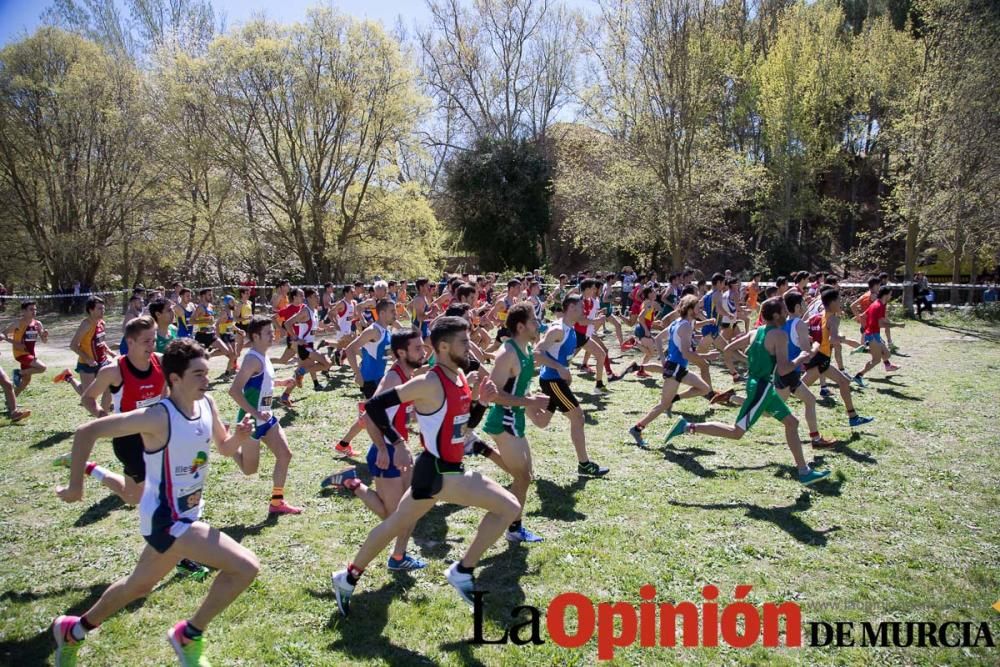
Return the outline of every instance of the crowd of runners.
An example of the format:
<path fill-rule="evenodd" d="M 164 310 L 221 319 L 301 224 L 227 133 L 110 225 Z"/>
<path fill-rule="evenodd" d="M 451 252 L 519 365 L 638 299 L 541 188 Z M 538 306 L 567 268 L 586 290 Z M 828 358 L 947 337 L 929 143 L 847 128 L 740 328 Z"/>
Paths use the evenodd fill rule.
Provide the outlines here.
<path fill-rule="evenodd" d="M 275 457 L 268 515 L 302 513 L 284 494 L 293 451 L 276 411 L 296 410 L 293 396 L 308 375 L 316 391 L 335 374 L 351 373 L 363 397 L 357 418 L 331 447 L 333 457 L 355 458 L 353 443 L 363 433 L 372 487 L 363 484 L 354 465 L 336 470 L 316 483 L 358 498 L 380 520 L 345 568 L 331 575 L 338 610 L 347 616 L 352 594 L 368 566 L 393 544 L 385 566 L 394 571 L 418 571 L 428 564 L 406 550 L 416 523 L 439 502 L 482 508 L 486 512 L 465 554 L 445 571 L 445 579 L 471 605 L 475 569 L 484 552 L 502 537 L 515 544 L 543 541 L 521 517 L 533 475 L 528 423 L 543 430 L 557 413 L 567 418 L 579 476 L 601 477 L 614 472 L 590 457 L 583 410 L 576 394 L 585 378 L 593 378 L 592 393 L 603 393 L 628 376 L 663 378 L 660 397 L 621 439 L 646 448 L 655 420 L 686 399 L 739 406 L 734 423 L 676 421 L 661 433 L 665 439 L 706 435 L 740 440 L 764 413 L 780 421 L 801 485 L 813 485 L 831 472 L 810 467 L 803 443 L 820 450 L 838 444 L 822 435 L 813 384 L 825 399 L 839 394 L 851 429 L 871 422 L 856 394 L 872 371 L 894 372 L 892 329 L 905 325 L 889 320 L 887 274 L 870 278 L 867 291 L 852 300 L 839 290 L 837 277 L 803 271 L 762 286 L 760 273 L 743 282 L 728 271 L 700 280 L 693 271 L 672 274 L 664 284 L 627 267 L 619 274 L 560 276 L 557 284 L 544 286 L 538 272 L 498 282 L 496 276 L 455 276 L 443 281 L 387 282 L 297 288 L 284 281 L 275 288 L 269 306 L 252 302 L 250 286 L 218 299 L 212 289 L 137 290 L 129 302 L 118 347 L 106 341 L 105 302 L 92 295 L 69 347 L 79 358 L 75 369 L 58 372 L 52 381 L 69 385 L 94 419 L 77 428 L 71 450 L 56 459 L 70 480 L 56 491 L 67 503 L 81 500 L 87 476 L 139 509 L 140 531 L 147 543 L 133 572 L 111 585 L 83 615 L 60 615 L 53 623 L 57 665 L 72 665 L 88 633 L 132 601 L 147 595 L 175 566 L 196 579 L 218 570 L 200 608 L 166 633 L 182 665 L 205 665 L 203 634 L 210 622 L 251 584 L 260 566 L 253 552 L 201 520 L 212 443 L 247 476 L 258 472 L 262 442 Z M 17 405 L 22 391 L 48 367 L 36 356 L 36 342 L 49 340 L 32 301 L 24 301 L 18 318 L 0 337 L 12 345 L 16 369 L 0 376 L 11 421 L 27 419 L 32 412 Z M 222 415 L 210 394 L 209 357 L 225 357 L 228 392 L 239 412 Z M 463 467 L 465 456 L 483 456 L 512 478 L 507 487 Z M 90 458 L 99 439 L 110 439 L 120 474 Z M 791 395 L 801 402 L 809 438 L 800 437 L 800 420 L 786 402 Z M 725 369 L 728 387 L 716 387 L 710 371 L 713 362 Z M 851 353 L 869 355 L 847 371 Z M 289 376 L 279 380 L 276 369 L 291 365 Z M 420 436 L 419 448 L 410 443 L 411 428 Z"/>

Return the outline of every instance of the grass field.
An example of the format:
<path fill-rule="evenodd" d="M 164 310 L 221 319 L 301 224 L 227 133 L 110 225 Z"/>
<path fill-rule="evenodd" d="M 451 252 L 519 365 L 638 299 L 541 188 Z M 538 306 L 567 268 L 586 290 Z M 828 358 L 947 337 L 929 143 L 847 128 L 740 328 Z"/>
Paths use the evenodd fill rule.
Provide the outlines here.
<path fill-rule="evenodd" d="M 1000 327 L 945 319 L 934 326 L 915 324 L 896 332 L 903 370 L 888 380 L 876 369 L 868 389 L 855 394 L 859 410 L 878 419 L 852 435 L 840 402 L 820 406 L 822 431 L 843 443 L 815 458 L 834 475 L 808 493 L 797 483 L 779 423 L 764 417 L 742 442 L 687 436 L 661 446 L 671 421 L 663 417 L 647 431 L 655 446 L 643 452 L 632 445 L 625 431 L 658 397 L 659 381 L 630 379 L 613 385 L 610 396 L 589 395 L 593 380 L 578 377 L 573 385 L 588 411 L 588 441 L 593 458 L 613 469 L 607 479 L 578 480 L 566 421 L 558 416 L 545 432 L 529 427 L 537 479 L 529 493 L 525 521 L 547 541 L 528 547 L 492 547 L 478 572 L 479 586 L 489 592 L 486 637 L 497 637 L 516 604 L 544 607 L 560 592 L 577 591 L 596 601 L 639 601 L 638 588 L 654 583 L 660 601 L 702 601 L 701 586 L 715 583 L 725 604 L 738 584 L 752 585 L 750 603 L 798 601 L 806 621 L 990 621 L 994 639 L 1000 641 L 1000 615 L 990 607 L 1000 598 L 999 457 Z M 206 519 L 257 553 L 263 566 L 257 582 L 209 628 L 207 655 L 216 665 L 486 665 L 591 664 L 597 661 L 595 642 L 571 651 L 554 645 L 470 647 L 472 616 L 444 580 L 442 572 L 470 541 L 482 511 L 440 506 L 416 527 L 414 548 L 432 567 L 412 576 L 389 574 L 381 558 L 371 566 L 355 596 L 349 621 L 339 618 L 329 585 L 329 572 L 341 568 L 377 521 L 356 498 L 319 494 L 319 479 L 344 464 L 331 455 L 331 446 L 354 418 L 359 393 L 341 371 L 328 391 L 299 390 L 297 408 L 282 417 L 295 456 L 285 494 L 289 501 L 306 507 L 304 515 L 265 521 L 272 459 L 265 455 L 259 476 L 244 478 L 232 461 L 214 454 L 206 491 Z M 49 462 L 70 447 L 73 430 L 86 416 L 68 385 L 55 386 L 48 380 L 69 358 L 56 339 L 40 356 L 57 362 L 20 399 L 35 415 L 19 425 L 0 417 L 0 663 L 17 666 L 51 663 L 53 647 L 49 625 L 54 615 L 85 610 L 110 582 L 130 571 L 142 546 L 136 512 L 89 479 L 83 503 L 64 505 L 53 492 L 68 476 Z M 168 578 L 148 597 L 108 620 L 81 651 L 81 665 L 163 665 L 175 660 L 163 635 L 170 624 L 193 613 L 208 584 Z M 997 649 L 639 649 L 619 649 L 613 664 L 998 664 Z M 713 409 L 699 398 L 678 405 L 678 412 L 695 421 L 734 418 L 734 408 Z M 213 393 L 225 415 L 236 413 L 221 384 Z M 117 466 L 109 442 L 99 443 L 94 458 Z M 482 458 L 468 464 L 502 481 L 506 478 Z M 1 360 L 9 375 L 13 363 L 7 346 Z M 856 368 L 865 357 L 848 356 L 849 368 Z M 70 332 L 72 321 L 54 329 Z M 716 386 L 729 385 L 719 372 Z"/>

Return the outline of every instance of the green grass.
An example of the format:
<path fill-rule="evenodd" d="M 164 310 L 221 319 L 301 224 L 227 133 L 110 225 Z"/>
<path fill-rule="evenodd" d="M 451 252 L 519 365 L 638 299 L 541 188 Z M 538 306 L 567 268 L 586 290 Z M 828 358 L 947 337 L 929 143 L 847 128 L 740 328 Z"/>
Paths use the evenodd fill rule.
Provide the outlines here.
<path fill-rule="evenodd" d="M 573 384 L 589 413 L 588 438 L 593 458 L 613 468 L 607 479 L 578 482 L 566 421 L 558 416 L 546 431 L 529 428 L 538 479 L 530 491 L 525 523 L 547 540 L 527 548 L 491 547 L 479 573 L 480 586 L 490 591 L 486 636 L 497 637 L 516 604 L 544 607 L 559 593 L 576 590 L 596 601 L 639 601 L 638 588 L 654 583 L 660 601 L 701 600 L 701 586 L 715 583 L 725 604 L 738 584 L 753 585 L 750 602 L 796 600 L 806 621 L 956 620 L 991 621 L 995 639 L 1000 639 L 1000 615 L 989 607 L 1000 597 L 997 429 L 1000 388 L 1000 328 L 945 320 L 934 326 L 913 323 L 896 334 L 903 370 L 887 382 L 874 370 L 869 389 L 855 395 L 860 411 L 878 418 L 852 438 L 840 403 L 819 408 L 822 431 L 846 443 L 821 457 L 835 477 L 806 494 L 796 481 L 779 424 L 765 416 L 742 442 L 684 436 L 663 447 L 659 445 L 671 422 L 663 417 L 647 431 L 654 447 L 643 452 L 630 445 L 626 430 L 658 398 L 658 381 L 632 379 L 614 385 L 608 398 L 588 395 L 593 381 L 578 377 Z M 383 557 L 373 563 L 353 601 L 352 619 L 340 620 L 329 587 L 329 573 L 342 567 L 377 521 L 355 498 L 318 494 L 320 478 L 342 465 L 329 451 L 355 414 L 358 395 L 344 372 L 331 392 L 298 391 L 299 407 L 283 419 L 295 457 L 285 492 L 290 502 L 306 506 L 306 514 L 265 523 L 272 459 L 265 455 L 260 475 L 245 479 L 232 461 L 213 456 L 204 517 L 257 553 L 263 566 L 258 581 L 211 625 L 206 655 L 217 665 L 492 665 L 591 664 L 596 662 L 596 642 L 574 650 L 543 646 L 471 647 L 472 616 L 442 578 L 446 563 L 462 554 L 483 513 L 441 505 L 417 526 L 415 552 L 432 562 L 428 571 L 395 577 L 385 570 Z M 31 665 L 51 661 L 50 621 L 58 613 L 83 611 L 111 581 L 130 572 L 143 544 L 135 512 L 89 479 L 83 503 L 63 505 L 53 491 L 67 476 L 49 462 L 70 447 L 72 431 L 86 416 L 67 385 L 54 386 L 45 377 L 30 387 L 21 402 L 36 413 L 22 425 L 0 424 L 0 664 Z M 207 589 L 206 584 L 170 578 L 148 597 L 108 620 L 81 651 L 81 665 L 163 665 L 175 660 L 163 636 L 170 624 L 191 614 Z M 633 649 L 618 650 L 614 664 L 996 664 L 996 649 Z M 735 409 L 710 409 L 704 400 L 691 400 L 677 408 L 691 419 L 733 420 Z M 99 443 L 94 458 L 115 467 L 110 443 Z M 220 385 L 214 395 L 226 415 L 236 411 Z M 469 466 L 506 481 L 488 462 L 476 458 Z M 850 369 L 865 357 L 846 356 Z M 719 373 L 716 386 L 729 386 Z"/>

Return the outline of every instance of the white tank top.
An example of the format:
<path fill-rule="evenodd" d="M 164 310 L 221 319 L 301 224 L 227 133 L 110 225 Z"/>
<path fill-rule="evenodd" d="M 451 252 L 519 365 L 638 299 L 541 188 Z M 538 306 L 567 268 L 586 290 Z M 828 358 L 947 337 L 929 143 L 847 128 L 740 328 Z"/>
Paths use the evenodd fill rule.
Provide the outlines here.
<path fill-rule="evenodd" d="M 297 336 L 302 342 L 307 343 L 315 342 L 313 332 L 318 325 L 318 313 L 307 306 L 303 306 L 308 315 L 308 319 L 304 322 L 300 322 L 295 325 L 297 330 L 296 332 Z"/>
<path fill-rule="evenodd" d="M 338 313 L 337 320 L 338 328 L 341 334 L 349 334 L 351 331 L 351 323 L 353 319 L 355 310 L 354 303 L 353 301 L 345 301 L 346 306 L 342 315 Z"/>
<path fill-rule="evenodd" d="M 195 403 L 195 416 L 189 420 L 174 404 L 169 397 L 159 403 L 166 411 L 169 421 L 169 441 L 156 452 L 144 451 L 146 474 L 144 489 L 139 508 L 141 534 L 147 536 L 160 532 L 167 532 L 178 538 L 192 523 L 201 517 L 203 506 L 202 493 L 208 470 L 208 461 L 212 436 L 213 417 L 211 405 L 206 397 Z"/>

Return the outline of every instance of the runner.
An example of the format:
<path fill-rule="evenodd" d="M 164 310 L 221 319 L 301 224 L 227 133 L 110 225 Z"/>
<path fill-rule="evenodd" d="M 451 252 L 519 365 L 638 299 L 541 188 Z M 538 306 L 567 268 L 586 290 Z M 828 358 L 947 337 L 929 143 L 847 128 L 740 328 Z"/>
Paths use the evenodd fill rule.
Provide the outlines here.
<path fill-rule="evenodd" d="M 272 358 L 272 362 L 279 364 L 285 364 L 295 358 L 297 351 L 293 343 L 293 337 L 284 326 L 284 322 L 298 314 L 304 306 L 304 291 L 298 287 L 288 291 L 284 299 L 290 301 L 279 310 L 274 312 L 272 318 L 275 331 L 279 333 L 279 340 L 284 339 L 286 346 L 280 358 Z M 287 407 L 291 407 L 291 403 L 284 401 L 287 397 L 283 394 L 279 401 Z"/>
<path fill-rule="evenodd" d="M 374 481 L 374 490 L 364 485 L 358 477 L 355 468 L 351 467 L 329 476 L 321 482 L 321 488 L 344 488 L 350 491 L 381 519 L 386 519 L 395 511 L 412 480 L 412 458 L 408 450 L 407 418 L 412 411 L 412 403 L 403 403 L 385 409 L 395 431 L 405 443 L 398 447 L 383 437 L 381 445 L 373 443 L 367 452 L 367 464 Z M 394 333 L 390 340 L 391 351 L 396 360 L 379 384 L 376 394 L 382 394 L 393 390 L 411 379 L 415 370 L 422 365 L 424 356 L 422 340 L 418 331 L 412 329 Z M 424 569 L 428 563 L 405 553 L 413 528 L 410 524 L 397 536 L 394 549 L 386 565 L 390 571 L 406 571 Z"/>
<path fill-rule="evenodd" d="M 94 380 L 100 369 L 109 363 L 115 355 L 108 349 L 105 339 L 105 323 L 103 318 L 105 311 L 104 301 L 100 297 L 90 296 L 85 305 L 87 317 L 82 321 L 69 345 L 70 349 L 78 355 L 76 370 L 80 377 L 78 382 L 67 368 L 53 379 L 53 383 L 69 382 L 75 391 L 82 396 L 83 392 Z M 105 391 L 101 403 L 106 413 L 111 411 L 112 402 L 110 393 Z"/>
<path fill-rule="evenodd" d="M 355 317 L 354 286 L 349 284 L 342 287 L 342 298 L 332 306 L 328 319 L 332 314 L 335 323 L 333 363 L 339 367 L 343 362 L 343 351 L 353 339 L 355 335 L 353 330 Z"/>
<path fill-rule="evenodd" d="M 370 399 L 375 393 L 385 374 L 386 362 L 385 354 L 390 342 L 390 334 L 387 327 L 392 326 L 395 321 L 395 309 L 392 303 L 387 300 L 382 300 L 376 305 L 377 320 L 364 330 L 361 335 L 348 346 L 343 354 L 353 371 L 355 379 L 365 399 Z M 335 452 L 345 456 L 355 456 L 350 443 L 365 427 L 364 419 L 359 416 L 345 436 L 335 445 Z M 362 358 L 359 366 L 357 359 L 359 352 Z"/>
<path fill-rule="evenodd" d="M 48 343 L 48 332 L 36 318 L 37 308 L 35 301 L 26 301 L 21 303 L 19 320 L 8 327 L 4 334 L 5 338 L 11 341 L 15 360 L 20 366 L 13 371 L 13 383 L 15 396 L 19 396 L 30 383 L 33 375 L 45 372 L 48 368 L 37 359 L 35 349 L 36 342 L 40 339 L 44 343 Z"/>
<path fill-rule="evenodd" d="M 422 277 L 415 280 L 416 295 L 410 303 L 410 316 L 411 326 L 420 333 L 422 339 L 425 340 L 429 338 L 430 332 L 430 319 L 432 311 L 432 307 L 430 303 L 431 291 L 432 287 L 428 279 Z"/>
<path fill-rule="evenodd" d="M 366 409 L 372 424 L 370 431 L 375 443 L 386 437 L 393 442 L 397 453 L 408 453 L 403 442 L 392 426 L 386 409 L 412 401 L 416 412 L 424 449 L 414 463 L 411 487 L 404 495 L 396 511 L 375 528 L 345 570 L 332 574 L 332 582 L 339 610 L 344 616 L 349 613 L 351 596 L 366 567 L 405 527 L 413 525 L 439 501 L 465 506 L 477 506 L 487 510 L 474 539 L 463 556 L 444 572 L 448 581 L 468 604 L 472 604 L 475 585 L 473 572 L 482 555 L 517 517 L 521 509 L 514 495 L 489 478 L 477 473 L 466 472 L 462 463 L 464 452 L 464 433 L 469 416 L 471 397 L 468 381 L 462 369 L 468 365 L 468 323 L 460 318 L 442 317 L 435 322 L 431 331 L 431 341 L 438 362 L 431 371 L 385 393 L 378 394 L 367 402 Z M 496 389 L 487 379 L 484 383 L 484 399 L 490 400 Z M 401 460 L 404 468 L 409 461 Z"/>
<path fill-rule="evenodd" d="M 507 292 L 502 298 L 498 299 L 494 306 L 488 315 L 489 319 L 494 320 L 498 322 L 498 328 L 494 343 L 484 352 L 491 354 L 500 348 L 504 341 L 511 336 L 506 324 L 506 317 L 510 308 L 518 302 L 521 291 L 521 281 L 515 278 L 507 282 Z"/>
<path fill-rule="evenodd" d="M 320 297 L 314 288 L 306 288 L 304 292 L 305 298 L 305 305 L 298 313 L 286 320 L 283 325 L 297 349 L 299 363 L 294 373 L 297 386 L 302 387 L 302 380 L 307 373 L 312 376 L 314 390 L 321 392 L 322 388 L 317 379 L 316 373 L 329 370 L 331 366 L 330 360 L 324 355 L 316 350 L 314 334 L 325 330 L 320 328 L 318 312 Z"/>
<path fill-rule="evenodd" d="M 220 570 L 200 608 L 188 620 L 177 622 L 166 635 L 183 666 L 203 665 L 204 633 L 210 622 L 249 586 L 259 572 L 259 563 L 254 554 L 223 533 L 201 521 L 203 506 L 203 489 L 208 470 L 208 453 L 212 439 L 221 455 L 231 456 L 252 431 L 248 418 L 232 435 L 228 434 L 209 395 L 208 358 L 202 347 L 192 340 L 176 340 L 167 347 L 161 366 L 170 390 L 170 397 L 152 406 L 91 421 L 77 429 L 74 440 L 69 487 L 56 489 L 61 500 L 75 503 L 83 498 L 84 476 L 88 458 L 97 439 L 141 436 L 144 449 L 144 461 L 148 476 L 139 507 L 140 531 L 147 543 L 133 572 L 108 587 L 97 602 L 81 616 L 63 615 L 56 618 L 51 626 L 56 643 L 56 667 L 76 665 L 78 652 L 87 635 L 118 610 L 145 596 L 185 557 Z"/>
<path fill-rule="evenodd" d="M 1 367 L 0 370 L 0 386 L 4 393 L 8 417 L 13 424 L 31 416 L 31 411 L 19 409 L 17 405 L 17 399 L 13 383 Z M 10 342 L 12 340 L 5 334 L 0 331 L 0 341 L 6 341 Z"/>
<path fill-rule="evenodd" d="M 133 319 L 142 315 L 144 308 L 142 293 L 135 289 L 129 300 L 122 322 L 122 329 L 123 333 L 119 346 L 119 355 L 123 355 L 127 353 L 127 344 L 124 332 L 127 323 Z"/>
<path fill-rule="evenodd" d="M 869 305 L 865 313 L 866 321 L 864 332 L 864 342 L 868 347 L 871 358 L 862 370 L 855 374 L 853 381 L 862 388 L 866 386 L 863 376 L 882 361 L 886 373 L 898 371 L 899 367 L 890 363 L 889 358 L 890 350 L 883 341 L 880 334 L 881 329 L 889 330 L 893 327 L 905 327 L 905 323 L 891 321 L 886 317 L 887 304 L 891 296 L 891 287 L 880 287 L 878 291 L 876 300 Z"/>
<path fill-rule="evenodd" d="M 194 331 L 191 319 L 197 304 L 192 303 L 192 293 L 190 289 L 186 288 L 180 288 L 178 292 L 179 301 L 174 301 L 173 310 L 176 318 L 178 338 L 189 338 L 194 336 Z"/>
<path fill-rule="evenodd" d="M 272 413 L 273 388 L 277 385 L 294 382 L 290 379 L 282 383 L 276 382 L 274 368 L 266 353 L 274 341 L 274 329 L 271 319 L 261 316 L 254 316 L 246 327 L 249 348 L 228 392 L 239 408 L 236 423 L 241 424 L 250 419 L 254 428 L 251 441 L 240 446 L 233 456 L 245 476 L 255 474 L 259 468 L 260 452 L 260 442 L 262 438 L 276 459 L 272 475 L 273 488 L 268 507 L 268 514 L 300 514 L 303 509 L 288 504 L 284 498 L 284 488 L 292 455 L 284 431 Z"/>
<path fill-rule="evenodd" d="M 787 375 L 800 363 L 808 361 L 812 355 L 804 350 L 795 360 L 788 360 L 788 337 L 782 329 L 786 319 L 785 303 L 775 297 L 762 303 L 762 313 L 766 325 L 741 337 L 752 337 L 753 341 L 748 348 L 748 362 L 747 397 L 741 407 L 736 423 L 732 425 L 716 422 L 690 423 L 682 417 L 667 436 L 666 441 L 685 433 L 706 435 L 739 440 L 764 412 L 768 413 L 784 425 L 786 442 L 794 458 L 800 483 L 810 485 L 828 476 L 830 471 L 817 472 L 806 463 L 798 433 L 798 421 L 775 391 L 773 377 L 776 370 L 779 375 Z"/>
<path fill-rule="evenodd" d="M 177 337 L 177 330 L 173 323 L 175 316 L 174 312 L 167 300 L 161 298 L 151 302 L 148 307 L 149 313 L 156 324 L 156 334 L 155 351 L 160 354 L 164 352 L 170 341 Z"/>
<path fill-rule="evenodd" d="M 222 312 L 216 323 L 216 331 L 219 339 L 228 349 L 230 353 L 226 371 L 223 377 L 228 377 L 236 373 L 238 356 L 237 352 L 236 299 L 230 295 L 225 295 L 222 300 Z M 211 356 L 217 356 L 218 352 Z"/>
<path fill-rule="evenodd" d="M 582 316 L 582 299 L 577 296 L 567 296 L 562 303 L 562 319 L 553 323 L 534 352 L 535 364 L 543 366 L 540 372 L 540 388 L 549 399 L 546 409 L 533 421 L 541 428 L 545 428 L 556 411 L 565 414 L 570 423 L 570 434 L 578 462 L 577 474 L 585 476 L 602 476 L 610 472 L 608 468 L 600 466 L 588 457 L 584 427 L 584 415 L 578 401 L 570 388 L 572 377 L 569 370 L 569 361 L 572 355 L 579 347 L 575 325 Z"/>

